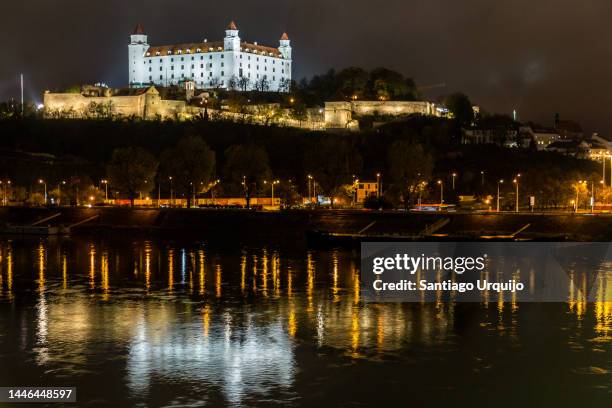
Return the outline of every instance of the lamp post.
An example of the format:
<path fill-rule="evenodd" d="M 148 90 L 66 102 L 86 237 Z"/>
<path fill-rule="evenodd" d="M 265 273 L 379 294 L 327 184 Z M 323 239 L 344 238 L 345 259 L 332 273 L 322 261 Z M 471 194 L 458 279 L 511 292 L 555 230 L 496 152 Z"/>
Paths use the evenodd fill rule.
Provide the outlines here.
<path fill-rule="evenodd" d="M 307 177 L 308 177 L 308 204 L 310 205 L 312 202 L 312 196 L 311 187 L 312 179 L 312 175 L 309 174 Z"/>
<path fill-rule="evenodd" d="M 279 184 L 281 182 L 278 180 L 276 180 L 271 183 L 271 204 L 273 207 L 274 203 L 274 186 L 275 184 Z"/>
<path fill-rule="evenodd" d="M 173 177 L 171 176 L 169 176 L 170 188 L 170 206 L 173 206 Z"/>
<path fill-rule="evenodd" d="M 485 175 L 485 171 L 482 171 L 480 172 L 481 176 L 481 187 L 483 191 L 484 194 L 484 189 Z"/>
<path fill-rule="evenodd" d="M 47 185 L 45 180 L 39 179 L 39 184 L 43 184 L 44 186 L 44 204 L 47 205 Z"/>
<path fill-rule="evenodd" d="M 503 184 L 505 180 L 501 179 L 497 182 L 497 200 L 496 211 L 499 212 L 500 210 L 500 184 Z"/>
<path fill-rule="evenodd" d="M 455 181 L 457 174 L 458 173 L 454 172 L 452 174 L 452 188 L 454 192 L 455 189 Z"/>
<path fill-rule="evenodd" d="M 519 179 L 521 175 L 520 176 L 520 172 L 513 181 L 513 183 L 515 183 L 516 190 L 515 197 L 515 212 L 518 212 L 519 210 Z"/>
<path fill-rule="evenodd" d="M 438 180 L 437 183 L 440 187 L 440 205 L 444 204 L 443 203 L 443 184 L 442 180 Z"/>
<path fill-rule="evenodd" d="M 62 181 L 62 182 L 58 184 L 58 204 L 59 206 L 62 202 L 61 197 L 61 186 L 66 184 L 66 181 Z"/>
<path fill-rule="evenodd" d="M 101 183 L 105 185 L 105 201 L 108 201 L 108 180 L 104 179 L 100 181 L 102 182 Z"/>
<path fill-rule="evenodd" d="M 381 177 L 381 173 L 377 173 L 376 175 L 377 179 L 377 199 L 380 199 L 381 195 L 382 186 Z"/>

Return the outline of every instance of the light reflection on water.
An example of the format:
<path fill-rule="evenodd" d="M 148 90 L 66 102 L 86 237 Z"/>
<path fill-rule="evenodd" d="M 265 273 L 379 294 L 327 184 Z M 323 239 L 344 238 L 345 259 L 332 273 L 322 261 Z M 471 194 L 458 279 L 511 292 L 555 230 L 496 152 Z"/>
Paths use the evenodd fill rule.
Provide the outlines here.
<path fill-rule="evenodd" d="M 188 245 L 144 240 L 117 243 L 81 238 L 62 240 L 0 240 L 0 362 L 12 369 L 13 378 L 49 378 L 51 383 L 75 382 L 90 395 L 116 402 L 146 403 L 153 400 L 187 404 L 265 405 L 272 400 L 298 404 L 316 397 L 324 381 L 338 391 L 343 378 L 359 368 L 362 380 L 377 384 L 378 366 L 423 371 L 423 379 L 410 378 L 402 370 L 395 381 L 405 388 L 431 387 L 434 380 L 447 391 L 457 388 L 455 376 L 448 374 L 460 370 L 465 377 L 478 376 L 486 382 L 493 369 L 524 371 L 519 365 L 533 362 L 532 349 L 545 353 L 552 347 L 549 358 L 577 377 L 582 390 L 611 390 L 612 302 L 587 303 L 579 289 L 587 284 L 576 270 L 569 275 L 568 303 L 543 306 L 504 302 L 496 293 L 484 293 L 482 304 L 459 305 L 437 302 L 424 304 L 363 304 L 360 299 L 358 253 L 347 251 L 282 250 L 272 247 L 216 248 L 194 243 Z M 112 395 L 100 396 L 96 378 L 115 378 Z M 358 402 L 359 391 L 345 389 L 346 397 L 339 402 Z M 597 287 L 607 289 L 610 285 L 602 274 Z M 533 282 L 536 271 L 530 270 L 522 281 Z M 435 372 L 427 382 L 429 366 Z M 546 344 L 537 336 L 551 337 Z M 159 387 L 170 389 L 160 395 Z M 559 353 L 569 353 L 559 361 Z"/>

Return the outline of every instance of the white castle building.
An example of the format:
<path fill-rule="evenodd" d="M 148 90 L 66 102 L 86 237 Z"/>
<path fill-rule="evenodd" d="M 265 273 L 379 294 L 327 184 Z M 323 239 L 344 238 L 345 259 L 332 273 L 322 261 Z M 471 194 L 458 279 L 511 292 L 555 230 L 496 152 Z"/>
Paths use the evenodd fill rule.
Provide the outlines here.
<path fill-rule="evenodd" d="M 193 81 L 199 89 L 217 88 L 288 92 L 291 79 L 292 61 L 290 41 L 286 33 L 282 35 L 278 48 L 270 47 L 241 41 L 236 24 L 232 21 L 226 29 L 223 41 L 209 41 L 205 38 L 202 42 L 185 44 L 150 46 L 141 24 L 136 26 L 129 45 L 129 87 L 143 87 L 151 85 L 170 86 L 186 81 Z"/>

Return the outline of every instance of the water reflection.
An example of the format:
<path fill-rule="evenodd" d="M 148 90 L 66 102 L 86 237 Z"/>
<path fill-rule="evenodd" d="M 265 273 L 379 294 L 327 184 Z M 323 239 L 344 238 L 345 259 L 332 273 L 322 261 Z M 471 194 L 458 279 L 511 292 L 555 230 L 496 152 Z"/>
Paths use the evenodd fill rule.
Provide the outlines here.
<path fill-rule="evenodd" d="M 15 320 L 7 313 L 1 314 L 0 329 L 29 345 L 20 351 L 25 362 L 31 352 L 32 364 L 46 372 L 67 376 L 100 370 L 100 361 L 111 355 L 119 361 L 131 400 L 147 400 L 158 384 L 188 385 L 192 399 L 216 398 L 233 405 L 246 404 L 272 396 L 291 402 L 300 379 L 299 372 L 314 369 L 303 359 L 304 349 L 355 361 L 382 361 L 387 358 L 403 359 L 415 348 L 456 350 L 461 334 L 469 330 L 474 339 L 484 343 L 495 337 L 487 347 L 477 347 L 480 361 L 495 357 L 501 340 L 510 347 L 528 347 L 531 339 L 518 329 L 529 331 L 533 320 L 523 309 L 532 307 L 512 301 L 505 304 L 497 294 L 483 293 L 482 303 L 468 306 L 442 302 L 441 294 L 434 303 L 410 304 L 362 304 L 357 254 L 347 251 L 297 251 L 289 253 L 269 247 L 242 247 L 239 251 L 213 248 L 203 244 L 185 245 L 136 240 L 127 245 L 110 242 L 75 239 L 68 240 L 0 241 L 0 310 L 17 309 Z M 565 333 L 560 343 L 583 349 L 611 351 L 612 302 L 586 303 L 586 275 L 571 270 L 568 280 L 568 302 L 552 317 Z M 601 273 L 594 287 L 600 301 L 612 288 L 612 279 Z M 604 358 L 589 365 L 608 372 L 612 370 L 611 361 Z M 530 268 L 522 279 L 532 287 L 537 272 Z M 595 386 L 610 389 L 610 379 L 593 379 Z M 9 349 L 10 336 L 0 336 L 0 346 Z M 26 304 L 33 302 L 33 316 Z M 518 269 L 514 278 L 521 279 Z"/>

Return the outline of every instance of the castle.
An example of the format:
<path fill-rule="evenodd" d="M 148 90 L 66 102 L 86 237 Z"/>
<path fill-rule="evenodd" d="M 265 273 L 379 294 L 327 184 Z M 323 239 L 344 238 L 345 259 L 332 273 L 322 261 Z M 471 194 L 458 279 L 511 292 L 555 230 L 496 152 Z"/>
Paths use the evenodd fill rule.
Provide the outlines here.
<path fill-rule="evenodd" d="M 142 25 L 138 24 L 133 32 L 129 46 L 129 87 L 147 87 L 151 85 L 167 86 L 176 85 L 185 81 L 193 81 L 198 89 L 212 89 L 216 88 L 281 92 L 289 92 L 292 68 L 292 49 L 286 32 L 281 36 L 278 48 L 270 47 L 241 41 L 236 24 L 232 21 L 227 27 L 223 41 L 209 41 L 205 39 L 201 42 L 195 43 L 155 46 L 150 46 Z"/>

